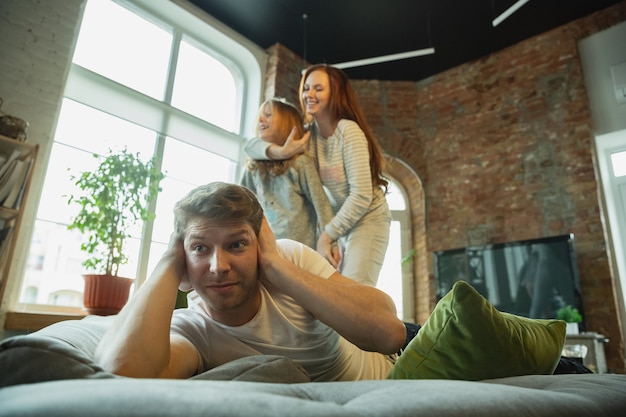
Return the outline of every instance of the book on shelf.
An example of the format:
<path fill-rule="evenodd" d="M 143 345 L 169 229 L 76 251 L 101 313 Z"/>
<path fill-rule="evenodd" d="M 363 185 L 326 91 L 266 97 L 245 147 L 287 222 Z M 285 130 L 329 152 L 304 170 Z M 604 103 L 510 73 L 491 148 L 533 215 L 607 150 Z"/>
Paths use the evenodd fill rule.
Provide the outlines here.
<path fill-rule="evenodd" d="M 6 160 L 0 164 L 0 183 L 6 174 L 7 175 L 10 166 L 14 165 L 14 161 L 17 160 L 18 156 L 20 155 L 20 151 L 16 149 L 14 150 L 13 150 L 11 154 L 7 156 L 2 156 L 2 158 Z"/>
<path fill-rule="evenodd" d="M 3 203 L 11 191 L 14 185 L 17 181 L 21 174 L 24 168 L 25 162 L 21 160 L 17 159 L 13 165 L 4 175 L 2 179 L 0 179 L 0 203 Z"/>
<path fill-rule="evenodd" d="M 13 227 L 11 224 L 0 229 L 0 256 L 4 251 L 5 247 L 8 246 L 8 242 L 10 241 L 11 236 Z"/>
<path fill-rule="evenodd" d="M 11 189 L 6 197 L 2 203 L 3 206 L 9 208 L 17 209 L 21 203 L 21 196 L 23 196 L 24 189 L 26 185 L 29 173 L 31 169 L 33 162 L 33 158 L 29 158 L 22 163 L 15 181 Z M 16 166 L 16 171 L 18 170 Z"/>
<path fill-rule="evenodd" d="M 28 168 L 27 166 L 25 177 L 22 183 L 12 208 L 16 209 L 16 210 L 20 208 L 22 201 L 24 197 L 26 186 L 30 177 L 31 170 L 33 169 L 34 163 L 34 158 L 30 158 L 28 162 Z"/>
<path fill-rule="evenodd" d="M 4 274 L 3 269 L 5 271 L 9 264 L 9 249 L 14 227 L 10 225 L 0 228 L 0 283 L 2 283 Z"/>

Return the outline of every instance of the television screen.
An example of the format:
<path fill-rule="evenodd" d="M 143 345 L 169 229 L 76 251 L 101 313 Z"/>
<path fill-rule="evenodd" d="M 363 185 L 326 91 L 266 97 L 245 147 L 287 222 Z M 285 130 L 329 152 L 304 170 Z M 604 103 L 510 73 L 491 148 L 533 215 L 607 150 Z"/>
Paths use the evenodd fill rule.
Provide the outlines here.
<path fill-rule="evenodd" d="M 532 318 L 555 318 L 557 309 L 571 304 L 583 315 L 583 323 L 580 323 L 580 331 L 584 330 L 584 315 L 581 297 L 573 234 L 559 236 L 529 240 L 454 249 L 435 252 L 436 291 L 438 300 L 448 292 L 456 281 L 463 280 L 469 283 L 495 306 L 498 310 Z"/>

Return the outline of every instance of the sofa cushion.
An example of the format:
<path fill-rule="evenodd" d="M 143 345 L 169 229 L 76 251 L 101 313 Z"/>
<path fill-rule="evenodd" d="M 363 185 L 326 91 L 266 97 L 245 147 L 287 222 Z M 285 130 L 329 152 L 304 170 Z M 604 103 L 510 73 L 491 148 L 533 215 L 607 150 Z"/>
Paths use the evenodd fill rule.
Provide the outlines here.
<path fill-rule="evenodd" d="M 285 357 L 274 355 L 255 355 L 253 356 L 245 357 L 229 362 L 207 371 L 192 378 L 192 379 L 209 380 L 230 380 L 254 382 L 285 383 L 299 383 L 310 382 L 310 378 L 305 369 L 294 361 Z"/>
<path fill-rule="evenodd" d="M 99 341 L 111 322 L 111 318 L 94 316 L 79 320 L 69 320 L 53 324 L 41 330 L 28 335 L 11 337 L 0 342 L 0 387 L 28 383 L 79 378 L 113 378 L 112 374 L 106 372 L 93 361 L 93 353 Z"/>
<path fill-rule="evenodd" d="M 531 319 L 500 312 L 466 282 L 457 281 L 449 293 L 439 301 L 434 310 L 418 334 L 399 357 L 387 378 L 394 379 L 447 379 L 480 380 L 531 374 L 551 374 L 558 364 L 565 338 L 565 322 L 558 320 Z"/>
<path fill-rule="evenodd" d="M 0 415 L 14 417 L 104 417 L 119 416 L 150 417 L 196 417 L 219 416 L 260 417 L 353 417 L 357 416 L 424 417 L 465 417 L 470 416 L 493 417 L 552 417 L 557 416 L 578 417 L 623 415 L 626 405 L 626 375 L 610 374 L 588 374 L 584 375 L 537 375 L 506 378 L 482 382 L 450 380 L 375 380 L 347 382 L 316 382 L 300 384 L 275 384 L 227 381 L 109 379 L 57 381 L 9 387 L 0 390 Z"/>
<path fill-rule="evenodd" d="M 57 323 L 29 335 L 11 337 L 0 342 L 0 388 L 15 385 L 58 380 L 90 378 L 112 378 L 116 376 L 102 369 L 93 359 L 94 352 L 101 338 L 112 323 L 114 316 L 101 317 L 90 316 L 80 320 L 70 320 Z M 283 383 L 310 382 L 309 376 L 303 368 L 290 359 L 278 356 L 258 355 L 239 359 L 215 368 L 194 378 L 208 380 L 230 380 Z"/>
<path fill-rule="evenodd" d="M 88 357 L 78 350 L 64 342 L 47 336 L 31 335 L 33 336 L 18 336 L 8 339 L 0 344 L 0 388 L 13 385 L 58 380 L 84 378 L 111 378 L 115 376 L 106 372 Z"/>

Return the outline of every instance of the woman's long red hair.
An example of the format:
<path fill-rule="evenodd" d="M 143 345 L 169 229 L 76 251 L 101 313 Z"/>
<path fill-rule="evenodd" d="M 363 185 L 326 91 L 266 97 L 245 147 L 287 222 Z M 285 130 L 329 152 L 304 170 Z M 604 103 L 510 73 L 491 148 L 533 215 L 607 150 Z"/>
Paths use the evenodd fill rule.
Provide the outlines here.
<path fill-rule="evenodd" d="M 372 130 L 366 120 L 364 116 L 353 89 L 345 72 L 338 68 L 323 64 L 318 64 L 310 66 L 306 69 L 302 76 L 299 89 L 300 105 L 304 114 L 306 108 L 303 98 L 303 90 L 307 77 L 312 73 L 316 71 L 323 71 L 329 76 L 330 94 L 329 107 L 331 116 L 337 121 L 341 119 L 347 119 L 356 122 L 363 131 L 367 139 L 370 157 L 370 168 L 373 184 L 381 187 L 386 191 L 388 183 L 383 174 L 384 166 L 384 160 L 380 146 Z"/>

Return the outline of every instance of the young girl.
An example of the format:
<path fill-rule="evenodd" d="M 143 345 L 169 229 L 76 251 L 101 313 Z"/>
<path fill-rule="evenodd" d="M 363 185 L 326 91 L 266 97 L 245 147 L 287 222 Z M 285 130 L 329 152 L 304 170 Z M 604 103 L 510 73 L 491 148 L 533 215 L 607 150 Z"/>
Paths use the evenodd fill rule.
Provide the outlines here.
<path fill-rule="evenodd" d="M 248 162 L 246 170 L 243 174 L 241 184 L 248 188 L 256 194 L 263 208 L 267 219 L 277 238 L 287 238 L 301 242 L 315 249 L 317 240 L 322 230 L 333 216 L 331 207 L 322 186 L 317 169 L 312 159 L 307 155 L 302 154 L 283 160 L 252 160 Z M 260 107 L 256 131 L 257 137 L 269 144 L 283 146 L 288 136 L 302 137 L 304 133 L 302 116 L 297 108 L 284 100 L 274 98 L 264 102 Z"/>
<path fill-rule="evenodd" d="M 320 177 L 333 209 L 334 217 L 325 227 L 317 242 L 317 251 L 326 257 L 343 275 L 375 287 L 383 263 L 389 239 L 390 213 L 384 194 L 388 183 L 382 174 L 384 160 L 379 146 L 363 115 L 355 94 L 345 73 L 334 67 L 321 64 L 309 67 L 303 74 L 300 87 L 300 100 L 303 111 L 312 119 L 310 140 L 306 136 L 300 141 L 288 140 L 283 145 L 262 143 L 255 139 L 246 144 L 246 151 L 251 157 L 280 159 L 302 151 L 308 139 L 307 153 L 315 159 Z M 334 250 L 337 241 L 342 250 L 342 254 Z"/>

